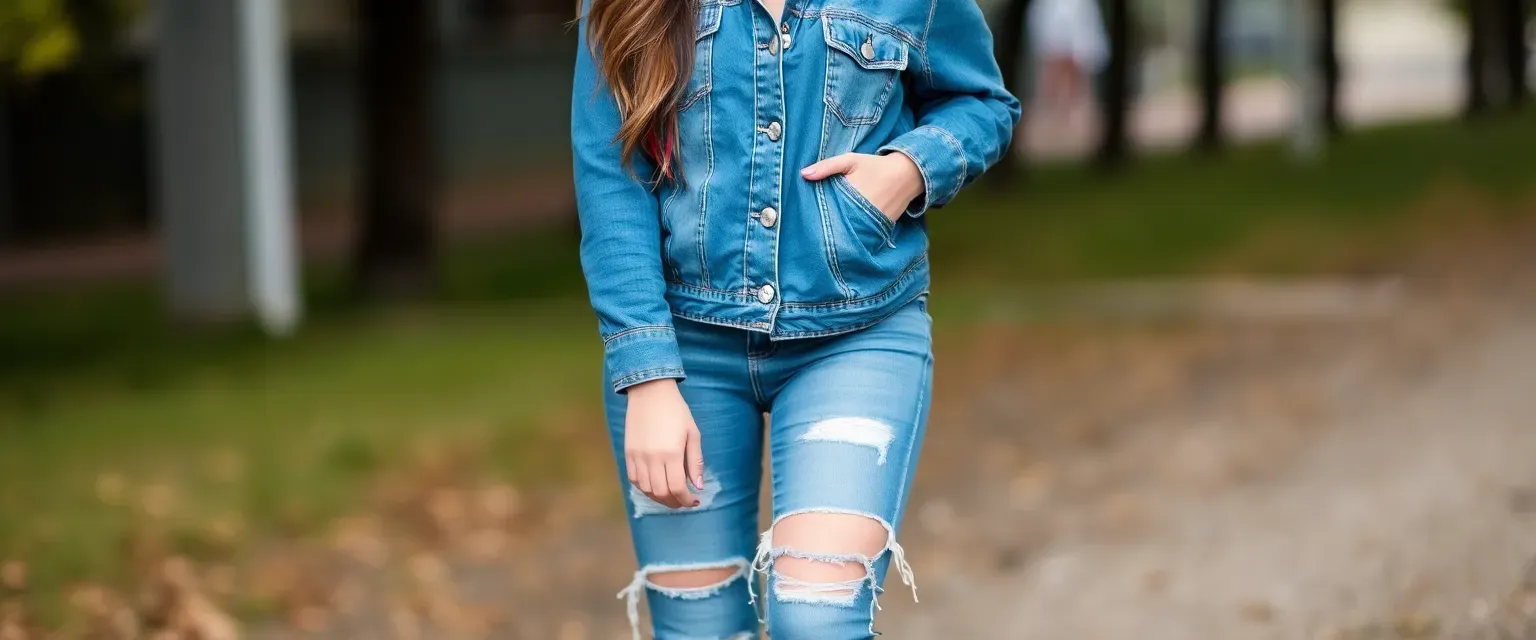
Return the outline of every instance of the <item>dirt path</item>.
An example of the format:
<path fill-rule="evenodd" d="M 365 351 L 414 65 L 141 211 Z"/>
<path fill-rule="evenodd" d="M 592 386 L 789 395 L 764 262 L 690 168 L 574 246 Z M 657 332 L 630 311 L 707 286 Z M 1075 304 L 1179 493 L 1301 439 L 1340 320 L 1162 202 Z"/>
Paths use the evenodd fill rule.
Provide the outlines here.
<path fill-rule="evenodd" d="M 1426 310 L 1426 316 L 1306 338 L 1283 362 L 1237 364 L 1199 404 L 1130 419 L 1115 443 L 1090 456 L 1052 455 L 1061 467 L 1048 475 L 1028 471 L 999 492 L 995 481 L 969 489 L 991 495 L 972 516 L 992 520 L 993 546 L 1017 544 L 1024 559 L 988 574 L 927 572 L 922 607 L 901 607 L 883 621 L 894 637 L 1077 639 L 1382 638 L 1536 639 L 1536 325 L 1529 306 L 1472 321 Z M 1067 499 L 1049 500 L 1053 477 L 1090 477 L 1064 489 Z M 1256 410 L 1241 397 L 1268 388 L 1272 410 Z"/>

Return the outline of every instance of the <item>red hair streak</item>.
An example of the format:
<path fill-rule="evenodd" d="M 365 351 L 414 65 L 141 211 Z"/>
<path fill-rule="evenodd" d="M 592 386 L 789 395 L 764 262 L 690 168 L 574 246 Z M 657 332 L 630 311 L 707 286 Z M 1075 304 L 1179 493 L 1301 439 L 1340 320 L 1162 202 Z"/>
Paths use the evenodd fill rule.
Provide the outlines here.
<path fill-rule="evenodd" d="M 647 137 L 644 145 L 646 154 L 650 156 L 657 165 L 661 180 L 676 180 L 675 164 L 677 149 L 678 132 L 675 123 L 668 129 L 664 138 L 653 130 Z"/>

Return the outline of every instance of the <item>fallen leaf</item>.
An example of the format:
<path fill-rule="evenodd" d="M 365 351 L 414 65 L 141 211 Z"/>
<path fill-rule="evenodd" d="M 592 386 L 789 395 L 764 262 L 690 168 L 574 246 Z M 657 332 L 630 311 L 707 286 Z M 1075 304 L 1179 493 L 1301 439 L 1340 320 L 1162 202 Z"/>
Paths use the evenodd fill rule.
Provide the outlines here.
<path fill-rule="evenodd" d="M 205 460 L 205 470 L 210 477 L 218 482 L 228 483 L 236 481 L 245 473 L 245 460 L 240 452 L 229 449 L 221 449 L 210 453 Z"/>
<path fill-rule="evenodd" d="M 478 503 L 483 514 L 494 522 L 503 522 L 513 517 L 520 511 L 520 495 L 516 488 L 507 484 L 495 484 L 481 490 L 478 497 Z"/>
<path fill-rule="evenodd" d="M 180 616 L 186 630 L 191 632 L 197 640 L 239 640 L 240 634 L 234 619 L 217 607 L 208 599 L 200 594 L 185 594 L 181 607 Z"/>
<path fill-rule="evenodd" d="M 319 607 L 309 606 L 299 608 L 293 615 L 293 624 L 308 633 L 318 633 L 324 631 L 330 623 L 330 617 L 327 611 Z"/>
<path fill-rule="evenodd" d="M 1242 605 L 1241 610 L 1243 618 L 1252 622 L 1257 623 L 1266 624 L 1272 621 L 1274 617 L 1274 612 L 1272 606 L 1265 602 L 1259 601 L 1250 601 Z"/>
<path fill-rule="evenodd" d="M 1147 573 L 1143 579 L 1143 588 L 1150 593 L 1159 593 L 1165 590 L 1169 582 L 1170 577 L 1168 571 L 1163 569 L 1155 569 Z"/>
<path fill-rule="evenodd" d="M 409 562 L 410 573 L 417 582 L 426 586 L 435 586 L 442 585 L 445 581 L 448 573 L 447 568 L 441 559 L 433 555 L 425 553 L 419 553 L 412 557 Z"/>
<path fill-rule="evenodd" d="M 587 640 L 589 635 L 587 625 L 580 620 L 572 620 L 563 621 L 559 629 L 558 636 L 558 640 Z"/>
<path fill-rule="evenodd" d="M 242 514 L 232 512 L 224 514 L 213 519 L 206 525 L 207 533 L 211 539 L 222 545 L 232 545 L 238 542 L 246 528 Z"/>
<path fill-rule="evenodd" d="M 170 516 L 178 507 L 178 496 L 174 487 L 163 483 L 158 483 L 145 486 L 140 493 L 139 505 L 144 514 L 154 519 L 164 519 Z"/>
<path fill-rule="evenodd" d="M 390 624 L 394 632 L 396 640 L 416 640 L 422 637 L 420 621 L 417 615 L 404 606 L 395 606 L 390 613 Z"/>
<path fill-rule="evenodd" d="M 1399 617 L 1393 627 L 1398 636 L 1404 640 L 1439 637 L 1440 625 L 1438 620 L 1426 614 L 1420 613 L 1415 613 Z"/>
<path fill-rule="evenodd" d="M 27 566 L 23 561 L 13 560 L 0 565 L 0 586 L 17 592 L 26 588 L 28 575 Z"/>
<path fill-rule="evenodd" d="M 109 472 L 97 475 L 94 488 L 96 497 L 102 502 L 110 506 L 122 506 L 124 502 L 123 497 L 126 490 L 126 482 L 121 475 Z"/>

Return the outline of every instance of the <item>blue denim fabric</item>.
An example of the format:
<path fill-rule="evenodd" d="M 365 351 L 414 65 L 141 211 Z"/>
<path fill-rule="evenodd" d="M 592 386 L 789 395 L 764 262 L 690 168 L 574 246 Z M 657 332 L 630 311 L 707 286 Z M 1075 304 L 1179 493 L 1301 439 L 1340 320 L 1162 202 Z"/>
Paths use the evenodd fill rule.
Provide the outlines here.
<path fill-rule="evenodd" d="M 646 592 L 656 640 L 750 640 L 758 636 L 758 604 L 766 610 L 767 629 L 774 640 L 852 640 L 872 637 L 875 599 L 886 572 L 894 563 L 906 584 L 913 580 L 896 537 L 925 429 L 931 389 L 931 322 L 922 296 L 879 323 L 851 334 L 778 342 L 761 333 L 679 319 L 676 333 L 682 365 L 690 374 L 679 386 L 701 432 L 705 480 L 698 507 L 670 510 L 628 485 L 623 447 L 627 395 L 611 390 L 606 395 L 607 418 L 640 569 L 620 596 L 627 598 L 638 639 L 638 596 Z M 771 533 L 757 534 L 766 412 L 771 416 L 766 432 L 772 466 L 772 523 L 801 512 L 854 513 L 880 521 L 889 534 L 885 549 L 876 557 L 805 554 L 773 542 Z M 865 565 L 866 578 L 835 586 L 840 593 L 829 593 L 775 573 L 773 563 L 785 555 Z M 736 568 L 735 576 L 713 587 L 671 590 L 648 582 L 650 573 L 706 568 Z M 758 587 L 759 572 L 767 575 L 767 591 Z"/>
<path fill-rule="evenodd" d="M 673 324 L 674 317 L 749 330 L 775 340 L 832 335 L 871 326 L 928 288 L 926 211 L 945 204 L 1003 154 L 1021 110 L 1018 101 L 1005 91 L 992 51 L 991 36 L 975 0 L 864 2 L 857 0 L 789 0 L 779 22 L 753 0 L 695 0 L 696 38 L 693 73 L 679 111 L 680 181 L 651 182 L 656 167 L 642 158 L 626 169 L 614 139 L 621 121 L 612 93 L 599 73 L 582 22 L 574 85 L 571 138 L 582 232 L 581 260 L 605 345 L 606 367 L 615 390 L 652 379 L 686 375 Z M 841 176 L 810 183 L 798 171 L 820 160 L 848 152 L 906 154 L 921 172 L 925 192 L 894 225 Z"/>

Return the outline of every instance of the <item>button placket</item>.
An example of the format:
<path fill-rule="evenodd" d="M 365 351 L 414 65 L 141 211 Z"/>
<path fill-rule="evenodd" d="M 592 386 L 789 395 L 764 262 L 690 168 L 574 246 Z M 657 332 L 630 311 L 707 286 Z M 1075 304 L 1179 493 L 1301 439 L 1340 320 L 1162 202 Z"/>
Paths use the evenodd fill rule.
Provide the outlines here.
<path fill-rule="evenodd" d="M 778 278 L 778 246 L 781 212 L 777 209 L 782 199 L 782 176 L 786 153 L 785 132 L 784 59 L 790 46 L 789 23 L 758 17 L 754 24 L 767 26 L 766 33 L 760 25 L 755 27 L 755 102 L 753 106 L 754 130 L 763 135 L 754 141 L 750 201 L 753 207 L 748 214 L 747 246 L 744 254 L 743 283 L 747 300 L 758 302 L 761 315 L 750 326 L 763 331 L 771 331 L 781 302 Z"/>

